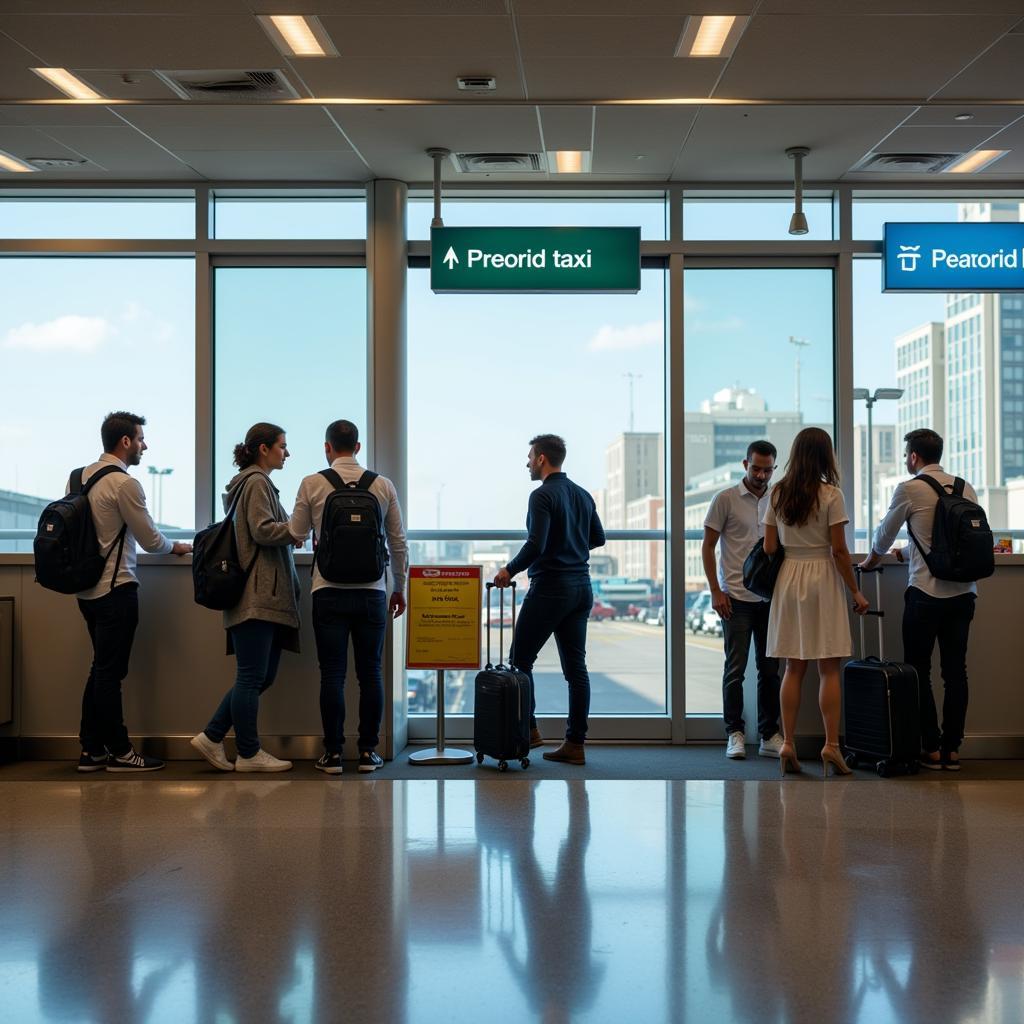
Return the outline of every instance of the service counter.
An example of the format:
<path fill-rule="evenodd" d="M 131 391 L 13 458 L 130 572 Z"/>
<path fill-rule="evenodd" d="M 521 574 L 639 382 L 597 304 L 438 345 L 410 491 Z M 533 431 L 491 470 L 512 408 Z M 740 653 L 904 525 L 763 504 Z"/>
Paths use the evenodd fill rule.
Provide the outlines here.
<path fill-rule="evenodd" d="M 225 656 L 225 638 L 220 615 L 193 604 L 189 559 L 140 555 L 141 612 L 130 672 L 124 688 L 125 717 L 133 737 L 146 737 L 148 750 L 171 757 L 194 757 L 186 741 L 204 725 L 233 678 L 235 659 Z M 75 599 L 47 591 L 35 584 L 31 555 L 0 555 L 0 597 L 14 597 L 14 660 L 11 693 L 0 682 L 0 742 L 9 756 L 16 740 L 20 757 L 76 757 L 81 692 L 91 652 Z M 995 576 L 981 583 L 968 660 L 971 696 L 964 756 L 1024 757 L 1024 555 L 998 556 Z M 317 664 L 312 633 L 308 586 L 303 588 L 301 655 L 283 654 L 278 680 L 261 701 L 260 728 L 271 752 L 311 759 L 321 751 Z M 385 647 L 386 706 L 380 751 L 389 758 L 405 746 L 407 735 L 404 723 L 405 687 L 401 667 L 401 619 Z M 893 658 L 902 657 L 901 618 L 907 568 L 889 560 L 882 578 L 886 653 Z M 798 731 L 809 737 L 822 735 L 813 673 L 808 674 Z M 358 686 L 351 662 L 346 685 L 348 753 L 355 750 Z M 755 708 L 752 665 L 747 678 L 747 708 Z M 875 620 L 865 622 L 870 654 L 875 652 Z M 305 579 L 311 555 L 298 555 L 300 578 Z M 868 578 L 866 592 L 873 601 L 873 582 Z M 937 650 L 933 679 L 939 679 Z"/>

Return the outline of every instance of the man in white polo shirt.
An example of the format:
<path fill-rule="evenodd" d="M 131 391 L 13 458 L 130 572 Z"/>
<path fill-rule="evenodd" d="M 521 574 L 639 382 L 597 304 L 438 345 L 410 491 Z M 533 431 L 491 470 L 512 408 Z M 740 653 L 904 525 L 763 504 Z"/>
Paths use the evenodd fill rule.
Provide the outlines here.
<path fill-rule="evenodd" d="M 739 484 L 715 494 L 705 519 L 702 560 L 712 597 L 712 605 L 722 619 L 724 639 L 723 709 L 727 743 L 726 756 L 731 759 L 745 759 L 745 725 L 743 717 L 743 685 L 752 636 L 754 640 L 757 674 L 757 713 L 760 756 L 777 757 L 782 741 L 778 728 L 780 710 L 778 660 L 766 656 L 769 603 L 743 588 L 743 563 L 762 534 L 761 520 L 767 505 L 768 486 L 775 467 L 776 447 L 764 439 L 750 443 L 743 465 L 745 474 Z M 721 547 L 716 569 L 715 547 Z"/>
<path fill-rule="evenodd" d="M 956 478 L 942 470 L 943 439 L 933 430 L 917 429 L 905 435 L 906 470 L 914 477 L 897 485 L 888 512 L 875 533 L 869 557 L 860 564 L 863 569 L 873 569 L 890 548 L 905 522 L 912 537 L 909 547 L 909 567 L 903 623 L 904 660 L 918 671 L 922 749 L 921 765 L 932 770 L 960 770 L 958 750 L 963 739 L 968 699 L 966 656 L 970 624 L 973 619 L 978 585 L 937 579 L 930 571 L 923 552 L 930 552 L 938 498 L 932 485 L 920 478 L 927 475 L 951 491 Z M 939 646 L 944 687 L 943 719 L 940 731 L 931 683 L 931 663 L 936 640 Z M 978 497 L 970 484 L 964 482 L 963 496 L 976 503 Z M 892 550 L 892 554 L 903 563 L 906 548 Z"/>

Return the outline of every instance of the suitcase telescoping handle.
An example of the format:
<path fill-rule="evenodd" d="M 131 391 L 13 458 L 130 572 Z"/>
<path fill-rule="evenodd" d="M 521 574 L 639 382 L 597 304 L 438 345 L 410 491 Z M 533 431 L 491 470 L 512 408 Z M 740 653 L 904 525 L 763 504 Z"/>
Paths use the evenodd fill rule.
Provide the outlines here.
<path fill-rule="evenodd" d="M 883 621 L 885 614 L 881 606 L 881 579 L 884 567 L 880 565 L 873 569 L 864 569 L 859 565 L 855 565 L 854 569 L 860 586 L 862 574 L 876 574 L 875 580 L 876 586 L 876 606 L 874 610 L 869 609 L 864 616 L 859 616 L 859 633 L 861 657 L 866 659 L 865 632 L 864 620 L 868 616 L 873 616 L 877 618 L 878 632 L 878 658 L 884 661 Z"/>
<path fill-rule="evenodd" d="M 486 637 L 487 659 L 486 668 L 491 669 L 495 667 L 491 661 L 491 592 L 495 587 L 494 582 L 488 582 L 486 586 L 487 600 L 487 620 Z M 503 646 L 504 596 L 504 588 L 499 588 L 499 655 L 498 668 L 503 668 L 504 651 Z M 516 583 L 512 581 L 509 586 L 512 592 L 512 630 L 514 635 L 516 611 L 515 602 Z M 511 668 L 511 643 L 510 646 L 510 664 Z"/>

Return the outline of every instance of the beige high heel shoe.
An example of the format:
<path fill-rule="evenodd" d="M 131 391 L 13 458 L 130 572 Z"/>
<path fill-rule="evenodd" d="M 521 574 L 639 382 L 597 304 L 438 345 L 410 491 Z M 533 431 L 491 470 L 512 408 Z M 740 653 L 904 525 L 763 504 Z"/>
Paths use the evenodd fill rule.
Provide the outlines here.
<path fill-rule="evenodd" d="M 783 777 L 789 772 L 796 774 L 802 773 L 802 767 L 796 756 L 795 749 L 792 744 L 784 743 L 779 751 L 780 772 Z"/>
<path fill-rule="evenodd" d="M 830 767 L 835 769 L 838 774 L 845 775 L 849 775 L 853 772 L 846 763 L 838 746 L 833 746 L 825 745 L 821 751 L 821 755 L 823 774 L 823 778 L 828 778 L 830 771 Z"/>

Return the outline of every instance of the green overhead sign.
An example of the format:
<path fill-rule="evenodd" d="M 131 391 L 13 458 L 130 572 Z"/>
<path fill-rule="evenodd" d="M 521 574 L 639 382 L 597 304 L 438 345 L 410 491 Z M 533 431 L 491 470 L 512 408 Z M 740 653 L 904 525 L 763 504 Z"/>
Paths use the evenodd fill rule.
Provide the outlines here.
<path fill-rule="evenodd" d="M 542 293 L 637 293 L 640 289 L 640 228 L 512 227 L 486 227 L 482 228 L 433 228 L 431 232 L 431 287 L 434 292 L 481 293 L 525 292 Z"/>

